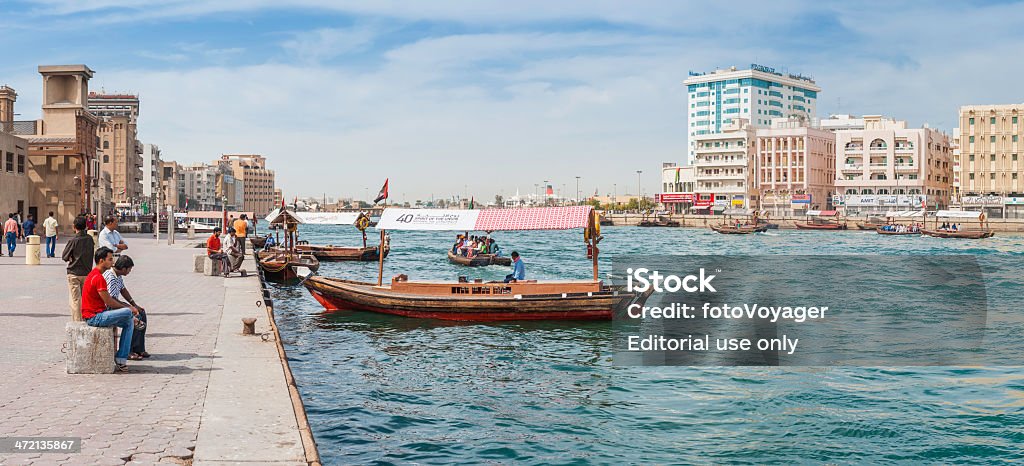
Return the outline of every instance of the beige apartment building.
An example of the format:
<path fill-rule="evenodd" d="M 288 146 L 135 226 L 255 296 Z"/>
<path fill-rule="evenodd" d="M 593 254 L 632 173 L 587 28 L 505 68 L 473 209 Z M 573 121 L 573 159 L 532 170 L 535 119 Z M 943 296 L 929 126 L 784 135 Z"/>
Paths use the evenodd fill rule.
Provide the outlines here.
<path fill-rule="evenodd" d="M 1024 218 L 1024 195 L 1022 189 L 1024 168 L 1020 161 L 1021 141 L 1024 137 L 1024 129 L 1021 124 L 1021 117 L 1024 112 L 1024 104 L 1003 105 L 975 105 L 960 107 L 959 123 L 960 133 L 960 193 L 959 202 L 966 209 L 984 209 L 991 217 Z"/>
<path fill-rule="evenodd" d="M 0 86 L 0 221 L 6 220 L 7 214 L 20 211 L 24 212 L 30 191 L 30 183 L 27 173 L 27 153 L 28 141 L 13 134 L 14 116 L 14 106 L 17 96 L 15 90 L 7 86 Z"/>
<path fill-rule="evenodd" d="M 864 129 L 836 129 L 836 163 L 838 172 L 834 202 L 849 214 L 883 214 L 890 210 L 920 210 L 924 205 L 930 210 L 947 208 L 952 190 L 953 176 L 952 172 L 953 164 L 950 136 L 931 128 L 908 128 L 905 121 L 886 118 L 878 115 L 864 115 Z"/>
<path fill-rule="evenodd" d="M 176 209 L 182 208 L 184 204 L 183 193 L 179 189 L 179 177 L 182 170 L 181 166 L 177 163 L 173 161 L 161 161 L 160 184 L 161 199 L 159 200 L 161 205 L 165 206 L 169 205 Z"/>
<path fill-rule="evenodd" d="M 753 144 L 756 134 L 756 128 L 750 124 L 749 120 L 737 118 L 722 126 L 721 131 L 716 133 L 694 135 L 694 161 L 696 186 L 693 200 L 694 210 L 701 212 L 720 212 L 730 207 L 741 208 L 753 208 L 757 203 L 757 190 L 755 185 L 754 172 Z"/>
<path fill-rule="evenodd" d="M 224 154 L 215 163 L 229 168 L 234 178 L 241 181 L 243 186 L 243 205 L 240 210 L 254 212 L 258 215 L 264 215 L 275 207 L 275 172 L 266 168 L 266 157 L 256 154 Z"/>
<path fill-rule="evenodd" d="M 21 168 L 28 179 L 27 193 L 22 197 L 14 198 L 17 207 L 23 203 L 22 213 L 41 218 L 53 210 L 63 232 L 70 232 L 73 218 L 94 205 L 91 201 L 98 185 L 92 163 L 96 155 L 96 130 L 99 120 L 87 111 L 88 82 L 94 72 L 85 65 L 38 66 L 43 83 L 42 104 L 42 119 L 29 121 L 11 121 L 16 94 L 9 87 L 3 94 L 3 114 L 6 144 L 14 144 L 12 173 L 16 179 L 9 187 L 5 179 L 1 189 L 4 199 L 8 199 L 7 188 L 19 191 Z M 23 148 L 27 159 L 24 164 L 20 163 L 18 146 Z M 4 148 L 3 171 L 7 174 L 7 148 Z M 19 136 L 11 139 L 10 134 Z"/>
<path fill-rule="evenodd" d="M 118 202 L 139 203 L 143 197 L 143 148 L 137 139 L 137 120 L 139 113 L 139 100 L 137 95 L 127 94 L 103 94 L 90 92 L 88 102 L 89 112 L 101 119 L 97 134 L 103 154 L 100 165 L 102 170 L 110 173 L 113 184 L 114 200 Z"/>
<path fill-rule="evenodd" d="M 827 130 L 809 127 L 802 119 L 773 119 L 770 128 L 760 128 L 756 130 L 756 142 L 754 146 L 755 185 L 759 192 L 760 203 L 753 207 L 771 212 L 775 216 L 803 215 L 808 210 L 823 210 L 832 208 L 832 197 L 835 192 L 835 181 L 836 169 L 835 162 L 836 134 Z"/>

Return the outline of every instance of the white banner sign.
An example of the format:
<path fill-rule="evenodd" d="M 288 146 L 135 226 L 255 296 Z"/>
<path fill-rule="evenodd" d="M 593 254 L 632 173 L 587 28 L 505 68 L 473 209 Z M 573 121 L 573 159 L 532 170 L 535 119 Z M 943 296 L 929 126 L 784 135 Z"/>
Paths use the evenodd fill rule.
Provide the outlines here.
<path fill-rule="evenodd" d="M 382 214 L 376 228 L 388 230 L 406 230 L 469 231 L 474 230 L 480 211 L 476 210 L 421 209 L 408 209 L 388 208 Z"/>
<path fill-rule="evenodd" d="M 294 212 L 295 216 L 307 224 L 336 225 L 353 225 L 359 214 L 355 212 Z"/>

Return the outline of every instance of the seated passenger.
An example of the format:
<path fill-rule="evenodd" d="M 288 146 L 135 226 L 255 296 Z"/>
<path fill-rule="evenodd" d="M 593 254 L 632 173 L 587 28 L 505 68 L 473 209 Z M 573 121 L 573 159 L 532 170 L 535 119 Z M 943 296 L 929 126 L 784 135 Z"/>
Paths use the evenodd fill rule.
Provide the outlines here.
<path fill-rule="evenodd" d="M 526 279 L 525 278 L 525 266 L 518 252 L 514 251 L 511 253 L 513 272 L 505 276 L 504 282 L 508 283 Z"/>

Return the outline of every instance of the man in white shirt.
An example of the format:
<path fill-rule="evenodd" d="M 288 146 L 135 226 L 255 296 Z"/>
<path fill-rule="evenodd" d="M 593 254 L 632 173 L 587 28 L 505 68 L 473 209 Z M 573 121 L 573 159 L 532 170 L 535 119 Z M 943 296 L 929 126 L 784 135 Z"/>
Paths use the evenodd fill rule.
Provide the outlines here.
<path fill-rule="evenodd" d="M 46 243 L 46 257 L 51 258 L 55 257 L 55 249 L 57 238 L 58 223 L 54 216 L 52 210 L 49 214 L 48 218 L 43 221 L 43 226 L 45 231 Z"/>
<path fill-rule="evenodd" d="M 105 218 L 105 227 L 100 232 L 98 240 L 98 247 L 106 247 L 110 249 L 117 255 L 128 248 L 120 234 L 116 229 L 118 224 L 118 219 L 114 216 L 109 216 Z"/>
<path fill-rule="evenodd" d="M 237 270 L 241 263 L 244 257 L 237 247 L 237 240 L 235 236 L 235 229 L 229 226 L 222 240 L 222 247 L 221 251 L 226 257 L 226 263 L 230 266 L 226 268 L 222 267 L 223 276 L 227 277 L 231 272 Z"/>

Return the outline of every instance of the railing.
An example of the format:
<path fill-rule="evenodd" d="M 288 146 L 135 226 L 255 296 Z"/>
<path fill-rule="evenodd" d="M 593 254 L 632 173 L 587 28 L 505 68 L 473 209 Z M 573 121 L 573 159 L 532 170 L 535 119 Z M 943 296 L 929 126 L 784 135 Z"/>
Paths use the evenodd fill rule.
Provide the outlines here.
<path fill-rule="evenodd" d="M 853 145 L 855 146 L 849 146 L 845 147 L 846 152 L 847 151 L 859 151 L 863 150 L 863 145 Z"/>
<path fill-rule="evenodd" d="M 862 170 L 863 166 L 863 164 L 845 164 L 843 167 L 844 170 Z"/>
<path fill-rule="evenodd" d="M 889 165 L 886 163 L 873 163 L 869 164 L 869 166 L 871 169 L 881 168 L 885 168 Z"/>

